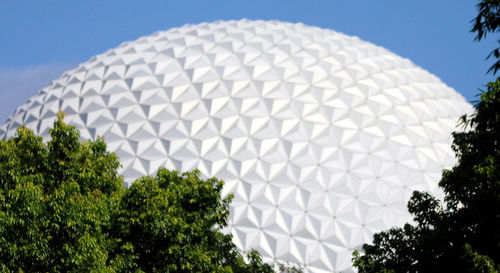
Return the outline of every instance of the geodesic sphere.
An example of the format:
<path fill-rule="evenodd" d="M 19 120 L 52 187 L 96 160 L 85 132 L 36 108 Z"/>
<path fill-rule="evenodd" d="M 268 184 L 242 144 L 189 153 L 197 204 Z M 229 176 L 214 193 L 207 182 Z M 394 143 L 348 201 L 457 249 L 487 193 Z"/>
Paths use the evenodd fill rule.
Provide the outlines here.
<path fill-rule="evenodd" d="M 237 246 L 244 251 L 254 248 L 261 252 L 267 261 L 287 261 L 303 265 L 312 272 L 351 271 L 351 252 L 370 240 L 375 232 L 401 225 L 410 219 L 406 204 L 413 190 L 424 190 L 439 193 L 437 186 L 442 170 L 454 164 L 450 133 L 455 127 L 458 117 L 470 109 L 470 105 L 456 92 L 422 69 L 381 47 L 329 30 L 289 23 L 241 20 L 182 26 L 125 43 L 94 58 L 65 73 L 18 108 L 0 129 L 0 138 L 13 137 L 18 126 L 25 125 L 46 138 L 58 111 L 68 114 L 65 120 L 79 129 L 83 139 L 105 138 L 109 149 L 118 155 L 123 166 L 120 171 L 128 184 L 143 175 L 153 175 L 160 166 L 181 171 L 199 169 L 204 176 L 221 178 L 226 182 L 225 193 L 234 192 L 229 229 Z"/>

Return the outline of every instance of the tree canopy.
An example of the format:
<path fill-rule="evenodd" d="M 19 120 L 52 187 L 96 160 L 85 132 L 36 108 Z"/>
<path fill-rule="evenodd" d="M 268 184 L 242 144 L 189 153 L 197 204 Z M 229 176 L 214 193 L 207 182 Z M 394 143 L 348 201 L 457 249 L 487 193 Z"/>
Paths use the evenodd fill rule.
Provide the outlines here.
<path fill-rule="evenodd" d="M 472 21 L 472 25 L 471 32 L 475 32 L 476 34 L 475 40 L 479 41 L 485 38 L 488 33 L 497 33 L 500 29 L 500 1 L 496 0 L 482 0 L 477 4 L 478 14 Z M 488 56 L 487 59 L 491 58 L 496 59 L 494 63 L 487 72 L 492 72 L 495 74 L 500 68 L 500 47 L 496 47 Z M 496 42 L 500 44 L 500 39 Z"/>
<path fill-rule="evenodd" d="M 500 77 L 497 80 L 488 84 L 486 91 L 480 94 L 480 99 L 475 105 L 475 111 L 471 116 L 463 115 L 461 122 L 463 126 L 462 130 L 453 133 L 453 147 L 459 162 L 452 169 L 444 171 L 439 185 L 445 192 L 444 204 L 427 193 L 415 191 L 408 204 L 409 211 L 414 217 L 414 224 L 407 224 L 401 228 L 395 228 L 374 235 L 373 244 L 364 244 L 361 253 L 355 251 L 352 264 L 361 272 L 500 272 L 500 103 Z M 478 32 L 476 39 L 481 40 L 488 33 L 497 33 L 500 25 L 500 0 L 483 0 L 478 5 L 479 14 L 473 22 L 472 31 Z M 500 67 L 500 60 L 490 69 L 495 73 Z M 500 58 L 498 47 L 490 56 Z"/>
<path fill-rule="evenodd" d="M 274 272 L 271 266 L 264 264 L 259 252 L 251 251 L 245 260 L 231 241 L 232 235 L 220 232 L 221 228 L 227 226 L 231 196 L 221 197 L 223 181 L 214 178 L 202 179 L 197 171 L 185 173 L 160 169 L 155 177 L 142 177 L 129 188 L 124 188 L 122 179 L 117 173 L 119 161 L 116 155 L 107 151 L 104 140 L 79 142 L 79 131 L 63 122 L 63 116 L 61 112 L 50 131 L 51 139 L 44 143 L 41 137 L 35 136 L 31 130 L 21 127 L 17 131 L 17 136 L 0 142 L 0 265 L 2 272 L 229 272 L 242 273 L 259 272 L 266 273 Z"/>

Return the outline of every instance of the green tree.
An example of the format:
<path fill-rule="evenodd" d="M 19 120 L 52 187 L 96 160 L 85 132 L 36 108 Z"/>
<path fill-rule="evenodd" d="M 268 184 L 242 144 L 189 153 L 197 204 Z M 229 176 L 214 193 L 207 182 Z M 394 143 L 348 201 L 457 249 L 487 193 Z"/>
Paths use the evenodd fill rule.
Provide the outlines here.
<path fill-rule="evenodd" d="M 220 232 L 220 228 L 226 227 L 229 213 L 229 205 L 232 195 L 221 199 L 222 181 L 214 178 L 202 180 L 198 171 L 180 174 L 176 171 L 160 169 L 155 177 L 144 177 L 138 180 L 128 189 L 121 203 L 121 214 L 119 219 L 120 235 L 124 242 L 130 242 L 136 255 L 135 264 L 131 269 L 151 272 L 273 272 L 271 267 L 261 262 L 260 255 L 256 252 L 250 252 L 249 257 L 251 262 L 246 264 L 232 242 L 232 235 Z M 251 267 L 252 271 L 244 271 Z"/>
<path fill-rule="evenodd" d="M 227 224 L 231 196 L 221 197 L 223 181 L 214 178 L 202 180 L 198 171 L 181 174 L 161 168 L 155 177 L 141 177 L 130 188 L 125 188 L 121 177 L 116 174 L 119 163 L 117 156 L 107 151 L 103 139 L 80 143 L 78 130 L 62 122 L 64 116 L 61 112 L 50 131 L 51 138 L 46 144 L 30 130 L 20 126 L 16 137 L 0 142 L 0 265 L 2 272 L 205 272 L 268 273 L 275 272 L 270 265 L 265 264 L 257 251 L 248 252 L 245 260 L 232 242 L 232 235 L 220 232 Z M 292 267 L 283 267 L 283 271 L 296 269 Z"/>
<path fill-rule="evenodd" d="M 119 201 L 124 189 L 122 180 L 117 175 L 118 157 L 106 151 L 106 146 L 102 140 L 80 143 L 77 130 L 62 122 L 63 115 L 59 114 L 58 118 L 50 132 L 52 139 L 45 145 L 40 137 L 34 136 L 32 131 L 21 126 L 17 131 L 17 136 L 0 143 L 0 263 L 3 271 L 54 272 L 80 272 L 84 271 L 105 272 L 113 271 L 110 262 L 114 259 L 109 255 L 115 244 L 115 239 L 109 237 L 113 215 L 118 213 Z"/>
<path fill-rule="evenodd" d="M 374 235 L 373 244 L 363 245 L 362 253 L 354 252 L 353 264 L 361 272 L 498 272 L 500 262 L 500 86 L 500 78 L 487 84 L 487 90 L 480 95 L 480 100 L 476 103 L 474 115 L 462 117 L 463 130 L 453 133 L 453 148 L 458 159 L 457 165 L 450 170 L 444 171 L 440 186 L 445 192 L 444 206 L 428 193 L 414 192 L 408 204 L 409 212 L 414 215 L 414 225 L 407 224 L 402 228 L 395 228 Z M 481 40 L 487 33 L 499 31 L 500 15 L 500 1 L 484 0 L 478 4 L 479 13 L 471 30 L 477 32 L 476 40 Z M 490 70 L 495 73 L 500 67 L 498 60 Z M 497 47 L 491 55 L 498 59 L 500 55 Z"/>
<path fill-rule="evenodd" d="M 476 33 L 475 40 L 479 41 L 486 37 L 487 33 L 495 33 L 499 31 L 500 21 L 500 1 L 496 0 L 482 0 L 477 4 L 478 14 L 474 20 L 471 21 L 473 25 L 471 31 Z M 488 72 L 492 72 L 495 74 L 500 68 L 500 47 L 496 47 L 488 56 L 487 59 L 493 58 L 496 59 L 495 63 L 491 66 Z M 500 39 L 496 42 L 500 44 Z"/>

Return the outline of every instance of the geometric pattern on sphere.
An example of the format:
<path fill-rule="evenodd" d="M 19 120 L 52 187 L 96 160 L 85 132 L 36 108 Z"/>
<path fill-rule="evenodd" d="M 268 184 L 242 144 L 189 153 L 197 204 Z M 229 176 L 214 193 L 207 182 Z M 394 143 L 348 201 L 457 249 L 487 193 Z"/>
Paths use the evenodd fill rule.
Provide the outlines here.
<path fill-rule="evenodd" d="M 204 176 L 222 178 L 226 183 L 224 193 L 234 192 L 228 233 L 232 232 L 236 245 L 242 250 L 257 249 L 267 261 L 287 261 L 303 265 L 312 272 L 351 272 L 351 252 L 371 240 L 373 234 L 411 220 L 406 205 L 413 190 L 424 190 L 439 195 L 438 184 L 443 169 L 455 164 L 450 135 L 461 116 L 472 108 L 460 95 L 429 73 L 383 48 L 334 31 L 292 23 L 241 20 L 187 25 L 125 43 L 94 58 L 65 73 L 18 108 L 0 129 L 0 138 L 13 137 L 17 126 L 24 125 L 46 138 L 58 111 L 67 113 L 65 120 L 79 129 L 83 140 L 104 136 L 109 149 L 119 155 L 123 167 L 119 170 L 128 184 L 143 175 L 153 175 L 160 166 L 181 171 L 199 169 Z"/>

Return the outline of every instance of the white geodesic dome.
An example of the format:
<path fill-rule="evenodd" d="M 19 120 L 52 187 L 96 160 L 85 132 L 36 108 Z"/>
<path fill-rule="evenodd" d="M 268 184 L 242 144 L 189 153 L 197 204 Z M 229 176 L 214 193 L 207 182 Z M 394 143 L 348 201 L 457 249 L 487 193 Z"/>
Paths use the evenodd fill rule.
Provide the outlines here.
<path fill-rule="evenodd" d="M 120 171 L 128 184 L 141 175 L 153 175 L 160 166 L 181 171 L 199 169 L 204 176 L 222 178 L 226 183 L 225 192 L 235 194 L 231 207 L 230 231 L 241 250 L 258 249 L 267 261 L 287 261 L 303 265 L 312 272 L 351 271 L 351 252 L 369 241 L 374 233 L 403 223 L 410 219 L 405 205 L 413 190 L 426 190 L 436 193 L 442 169 L 454 164 L 450 134 L 460 116 L 470 109 L 470 105 L 456 92 L 422 69 L 381 47 L 330 30 L 274 21 L 252 21 L 242 20 L 182 26 L 125 43 L 94 58 L 65 73 L 18 108 L 0 129 L 0 139 L 13 136 L 17 127 L 24 124 L 46 138 L 58 110 L 68 114 L 65 120 L 79 129 L 84 140 L 104 136 L 109 149 L 119 156 L 123 166 Z"/>

